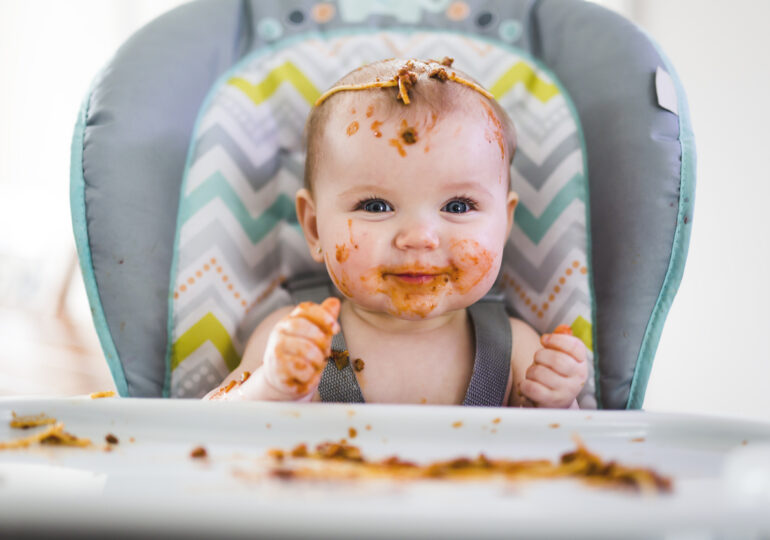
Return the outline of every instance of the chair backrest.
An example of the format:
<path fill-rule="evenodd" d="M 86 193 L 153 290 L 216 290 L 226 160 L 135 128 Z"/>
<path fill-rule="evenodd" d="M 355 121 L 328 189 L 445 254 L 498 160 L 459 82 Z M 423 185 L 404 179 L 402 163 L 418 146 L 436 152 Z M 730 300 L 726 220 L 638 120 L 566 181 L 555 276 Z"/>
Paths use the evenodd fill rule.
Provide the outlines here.
<path fill-rule="evenodd" d="M 669 63 L 640 29 L 604 8 L 571 0 L 468 2 L 263 2 L 203 0 L 177 9 L 149 24 L 126 43 L 96 81 L 83 106 L 73 142 L 72 183 L 73 222 L 84 277 L 105 354 L 122 396 L 195 395 L 237 363 L 245 337 L 264 313 L 289 300 L 278 284 L 283 278 L 315 268 L 303 252 L 290 201 L 302 171 L 301 127 L 314 94 L 360 63 L 390 56 L 456 56 L 457 65 L 481 80 L 510 112 L 523 137 L 512 171 L 522 201 L 499 283 L 511 308 L 543 332 L 565 321 L 594 349 L 598 407 L 640 408 L 663 321 L 681 278 L 688 243 L 694 185 L 694 150 L 684 94 Z"/>

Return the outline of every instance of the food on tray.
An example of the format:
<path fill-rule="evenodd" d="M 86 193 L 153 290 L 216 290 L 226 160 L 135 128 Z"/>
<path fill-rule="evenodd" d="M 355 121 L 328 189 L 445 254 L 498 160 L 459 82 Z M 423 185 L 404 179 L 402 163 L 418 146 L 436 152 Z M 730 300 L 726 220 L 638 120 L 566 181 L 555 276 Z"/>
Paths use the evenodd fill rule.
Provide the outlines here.
<path fill-rule="evenodd" d="M 105 438 L 106 442 L 110 444 L 118 444 L 119 440 L 114 434 L 110 433 L 105 436 Z"/>
<path fill-rule="evenodd" d="M 473 458 L 462 457 L 450 460 L 441 460 L 421 465 L 394 456 L 378 461 L 366 460 L 358 447 L 340 443 L 326 442 L 319 444 L 313 452 L 308 451 L 306 445 L 302 444 L 287 452 L 280 449 L 270 449 L 267 453 L 278 465 L 270 471 L 271 476 L 283 479 L 348 479 L 385 477 L 408 480 L 425 479 L 475 480 L 498 477 L 514 480 L 523 480 L 575 478 L 597 487 L 625 489 L 648 494 L 671 492 L 672 480 L 650 469 L 623 465 L 613 461 L 605 461 L 588 449 L 579 438 L 575 437 L 577 449 L 562 455 L 558 464 L 547 460 L 520 460 L 492 459 L 483 454 Z"/>
<path fill-rule="evenodd" d="M 199 447 L 195 447 L 191 452 L 189 457 L 197 459 L 206 458 L 208 455 L 207 450 L 202 446 L 197 446 Z"/>
<path fill-rule="evenodd" d="M 105 398 L 114 397 L 116 392 L 112 391 L 100 391 L 102 392 L 98 392 L 92 393 L 90 394 L 90 398 L 93 399 Z"/>
<path fill-rule="evenodd" d="M 10 422 L 10 427 L 15 428 L 26 429 L 56 423 L 56 419 L 49 417 L 43 413 L 35 415 L 18 416 L 15 412 L 12 411 L 12 419 Z"/>
<path fill-rule="evenodd" d="M 64 424 L 42 413 L 35 415 L 18 416 L 12 410 L 12 419 L 10 423 L 11 428 L 23 429 L 27 429 L 35 427 L 50 426 L 29 436 L 7 441 L 0 441 L 0 450 L 10 449 L 25 448 L 34 444 L 59 445 L 83 447 L 90 446 L 91 440 L 84 438 L 80 438 L 64 431 Z"/>
<path fill-rule="evenodd" d="M 0 442 L 0 450 L 25 448 L 38 443 L 52 445 L 60 445 L 84 447 L 91 444 L 90 439 L 80 438 L 64 431 L 64 424 L 59 422 L 39 432 L 29 436 L 9 441 Z"/>

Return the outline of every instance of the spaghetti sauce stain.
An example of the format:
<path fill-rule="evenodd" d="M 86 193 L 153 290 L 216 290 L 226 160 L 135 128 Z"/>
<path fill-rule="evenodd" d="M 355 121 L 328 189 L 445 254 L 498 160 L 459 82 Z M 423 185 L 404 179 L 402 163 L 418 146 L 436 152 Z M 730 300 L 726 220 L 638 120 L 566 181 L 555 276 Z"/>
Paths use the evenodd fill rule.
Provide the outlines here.
<path fill-rule="evenodd" d="M 423 266 L 415 265 L 374 267 L 361 275 L 361 295 L 381 294 L 387 297 L 390 303 L 388 312 L 395 315 L 425 318 L 436 308 L 443 297 L 456 293 L 463 294 L 467 293 L 486 277 L 491 270 L 494 262 L 493 254 L 471 239 L 453 240 L 450 246 L 451 257 L 449 266 Z M 344 271 L 341 281 L 330 271 L 333 279 L 343 293 L 350 292 Z M 428 278 L 418 283 L 406 281 L 398 276 L 407 274 L 422 274 Z"/>
<path fill-rule="evenodd" d="M 408 125 L 407 121 L 402 118 L 400 135 L 405 144 L 409 144 L 410 145 L 416 143 L 418 139 L 417 137 L 417 133 L 414 127 Z"/>
<path fill-rule="evenodd" d="M 487 133 L 487 139 L 489 143 L 497 142 L 501 153 L 501 159 L 505 160 L 505 149 L 503 127 L 501 122 L 490 105 L 484 100 L 480 100 L 480 102 L 486 111 L 490 129 Z"/>
<path fill-rule="evenodd" d="M 336 260 L 341 263 L 346 261 L 349 256 L 349 251 L 347 245 L 343 244 L 341 245 L 337 244 L 336 247 Z"/>
<path fill-rule="evenodd" d="M 359 128 L 359 124 L 357 121 L 353 121 L 348 125 L 347 130 L 347 135 L 350 136 L 354 135 L 358 130 Z"/>
<path fill-rule="evenodd" d="M 373 121 L 370 128 L 374 134 L 375 137 L 378 138 L 382 137 L 382 133 L 379 129 L 381 125 L 382 127 L 383 122 L 376 120 L 374 121 Z"/>
<path fill-rule="evenodd" d="M 399 140 L 394 138 L 389 140 L 389 144 L 397 149 L 400 156 L 405 158 L 407 154 Z"/>
<path fill-rule="evenodd" d="M 352 219 L 348 219 L 349 239 L 350 243 L 353 248 L 357 250 L 360 246 L 355 242 L 352 229 Z"/>
<path fill-rule="evenodd" d="M 366 113 L 366 117 L 368 118 L 372 117 L 374 111 L 374 107 L 373 105 L 369 105 L 367 108 Z"/>

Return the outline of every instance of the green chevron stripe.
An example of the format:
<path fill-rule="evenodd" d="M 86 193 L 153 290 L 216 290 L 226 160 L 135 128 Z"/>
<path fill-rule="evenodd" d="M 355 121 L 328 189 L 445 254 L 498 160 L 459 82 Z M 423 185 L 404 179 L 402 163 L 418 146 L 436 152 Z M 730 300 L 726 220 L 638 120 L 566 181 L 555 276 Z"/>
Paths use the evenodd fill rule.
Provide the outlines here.
<path fill-rule="evenodd" d="M 280 193 L 270 207 L 264 210 L 257 218 L 253 218 L 239 196 L 218 170 L 184 199 L 181 211 L 181 223 L 185 223 L 202 208 L 211 201 L 217 198 L 222 200 L 250 238 L 251 242 L 255 244 L 271 231 L 279 222 L 284 220 L 292 224 L 297 222 L 294 203 L 287 195 Z"/>
<path fill-rule="evenodd" d="M 593 351 L 592 335 L 592 326 L 590 322 L 581 316 L 579 316 L 571 323 L 571 328 L 574 336 L 578 337 L 586 346 L 591 351 Z"/>
<path fill-rule="evenodd" d="M 493 95 L 498 100 L 515 86 L 517 83 L 522 82 L 530 93 L 543 103 L 545 103 L 555 96 L 559 94 L 559 89 L 555 84 L 549 83 L 539 77 L 534 69 L 528 64 L 522 61 L 519 61 L 505 73 L 491 86 L 490 91 Z"/>
<path fill-rule="evenodd" d="M 271 97 L 283 82 L 288 82 L 292 84 L 308 103 L 312 106 L 321 94 L 312 82 L 290 61 L 286 62 L 271 71 L 258 83 L 254 84 L 241 77 L 234 77 L 228 80 L 227 84 L 235 87 L 242 91 L 255 105 L 259 105 Z"/>
<path fill-rule="evenodd" d="M 533 243 L 537 244 L 548 231 L 554 222 L 575 199 L 579 199 L 585 202 L 583 189 L 584 181 L 583 175 L 579 173 L 572 177 L 552 199 L 539 218 L 534 216 L 524 204 L 520 204 L 515 213 L 515 222 Z"/>
<path fill-rule="evenodd" d="M 171 367 L 172 371 L 191 354 L 208 340 L 217 348 L 229 370 L 234 370 L 240 363 L 241 358 L 236 350 L 226 329 L 212 313 L 208 313 L 184 333 L 172 346 L 171 361 Z"/>

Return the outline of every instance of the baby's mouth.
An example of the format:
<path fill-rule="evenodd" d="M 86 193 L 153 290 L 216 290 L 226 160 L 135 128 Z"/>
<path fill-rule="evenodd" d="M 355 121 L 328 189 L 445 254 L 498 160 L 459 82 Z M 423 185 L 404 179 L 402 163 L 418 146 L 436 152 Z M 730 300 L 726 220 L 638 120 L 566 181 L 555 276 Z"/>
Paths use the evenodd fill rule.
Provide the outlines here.
<path fill-rule="evenodd" d="M 396 273 L 392 274 L 389 274 L 397 279 L 410 284 L 421 284 L 428 283 L 432 281 L 439 276 L 439 274 L 425 273 Z"/>

